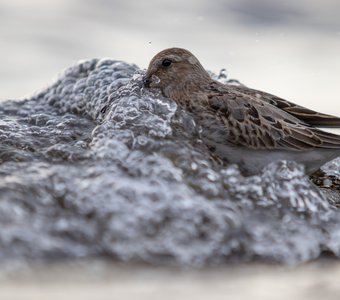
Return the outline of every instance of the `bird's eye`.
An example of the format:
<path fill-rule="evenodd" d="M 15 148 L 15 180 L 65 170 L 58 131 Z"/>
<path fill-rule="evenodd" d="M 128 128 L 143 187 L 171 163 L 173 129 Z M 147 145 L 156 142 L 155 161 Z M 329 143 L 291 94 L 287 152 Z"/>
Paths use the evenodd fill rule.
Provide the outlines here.
<path fill-rule="evenodd" d="M 164 59 L 162 62 L 162 66 L 167 67 L 171 65 L 172 61 L 169 59 Z"/>

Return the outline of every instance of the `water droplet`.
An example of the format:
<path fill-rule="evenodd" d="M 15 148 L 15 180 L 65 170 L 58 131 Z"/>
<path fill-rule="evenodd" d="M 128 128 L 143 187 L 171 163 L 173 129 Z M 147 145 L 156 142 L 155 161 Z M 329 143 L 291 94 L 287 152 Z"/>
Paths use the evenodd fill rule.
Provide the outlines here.
<path fill-rule="evenodd" d="M 218 79 L 226 79 L 228 76 L 227 71 L 224 67 L 222 70 L 221 68 L 219 75 L 218 74 Z"/>
<path fill-rule="evenodd" d="M 152 75 L 151 78 L 152 82 L 156 84 L 160 83 L 160 81 L 161 81 L 159 77 L 155 75 Z"/>
<path fill-rule="evenodd" d="M 323 180 L 323 187 L 331 187 L 332 185 L 332 181 L 328 178 L 327 178 Z"/>

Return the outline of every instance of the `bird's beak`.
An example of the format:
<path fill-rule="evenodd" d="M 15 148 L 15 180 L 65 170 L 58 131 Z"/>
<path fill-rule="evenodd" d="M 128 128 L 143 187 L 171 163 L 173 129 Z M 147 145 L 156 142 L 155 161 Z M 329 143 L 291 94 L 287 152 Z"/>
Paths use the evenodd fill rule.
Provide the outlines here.
<path fill-rule="evenodd" d="M 146 75 L 143 77 L 143 83 L 146 88 L 150 88 L 150 85 L 152 81 L 150 76 Z"/>

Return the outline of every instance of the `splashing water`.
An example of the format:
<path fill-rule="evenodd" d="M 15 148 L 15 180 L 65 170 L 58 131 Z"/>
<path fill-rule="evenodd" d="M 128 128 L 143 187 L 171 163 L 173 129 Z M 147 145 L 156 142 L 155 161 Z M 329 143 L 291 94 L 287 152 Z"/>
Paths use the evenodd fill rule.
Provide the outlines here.
<path fill-rule="evenodd" d="M 108 256 L 121 261 L 141 261 L 155 264 L 214 265 L 235 261 L 265 260 L 289 264 L 307 261 L 318 257 L 326 250 L 340 256 L 340 221 L 339 214 L 328 194 L 314 185 L 305 175 L 302 167 L 292 162 L 282 162 L 270 165 L 258 176 L 243 178 L 236 165 L 225 166 L 211 155 L 199 138 L 199 130 L 190 115 L 180 109 L 171 101 L 142 88 L 141 73 L 136 66 L 119 61 L 94 59 L 71 67 L 57 82 L 35 97 L 20 101 L 7 101 L 0 103 L 0 177 L 0 246 L 0 263 L 12 258 L 46 259 Z M 340 161 L 332 162 L 339 168 Z"/>
<path fill-rule="evenodd" d="M 151 78 L 152 81 L 156 84 L 160 83 L 161 81 L 159 77 L 155 75 L 152 75 Z"/>

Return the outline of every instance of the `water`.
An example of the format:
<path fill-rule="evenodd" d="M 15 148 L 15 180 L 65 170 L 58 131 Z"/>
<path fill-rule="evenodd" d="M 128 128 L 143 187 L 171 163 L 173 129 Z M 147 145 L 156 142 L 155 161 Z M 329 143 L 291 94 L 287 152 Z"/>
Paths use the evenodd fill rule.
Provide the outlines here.
<path fill-rule="evenodd" d="M 218 265 L 235 262 L 261 261 L 295 264 L 319 258 L 325 252 L 340 256 L 340 216 L 336 206 L 339 196 L 337 191 L 326 191 L 315 186 L 305 175 L 301 166 L 291 162 L 282 162 L 270 165 L 258 176 L 243 178 L 236 165 L 226 166 L 216 157 L 212 157 L 198 136 L 200 131 L 190 115 L 176 107 L 175 103 L 142 88 L 141 73 L 137 66 L 118 61 L 93 59 L 76 65 L 68 69 L 55 84 L 30 99 L 0 102 L 0 162 L 0 248 L 0 262 L 16 259 L 30 260 L 96 257 L 108 257 L 118 261 L 169 265 Z M 339 160 L 331 163 L 326 170 L 334 175 L 340 164 Z M 225 71 L 219 78 L 226 81 Z"/>

